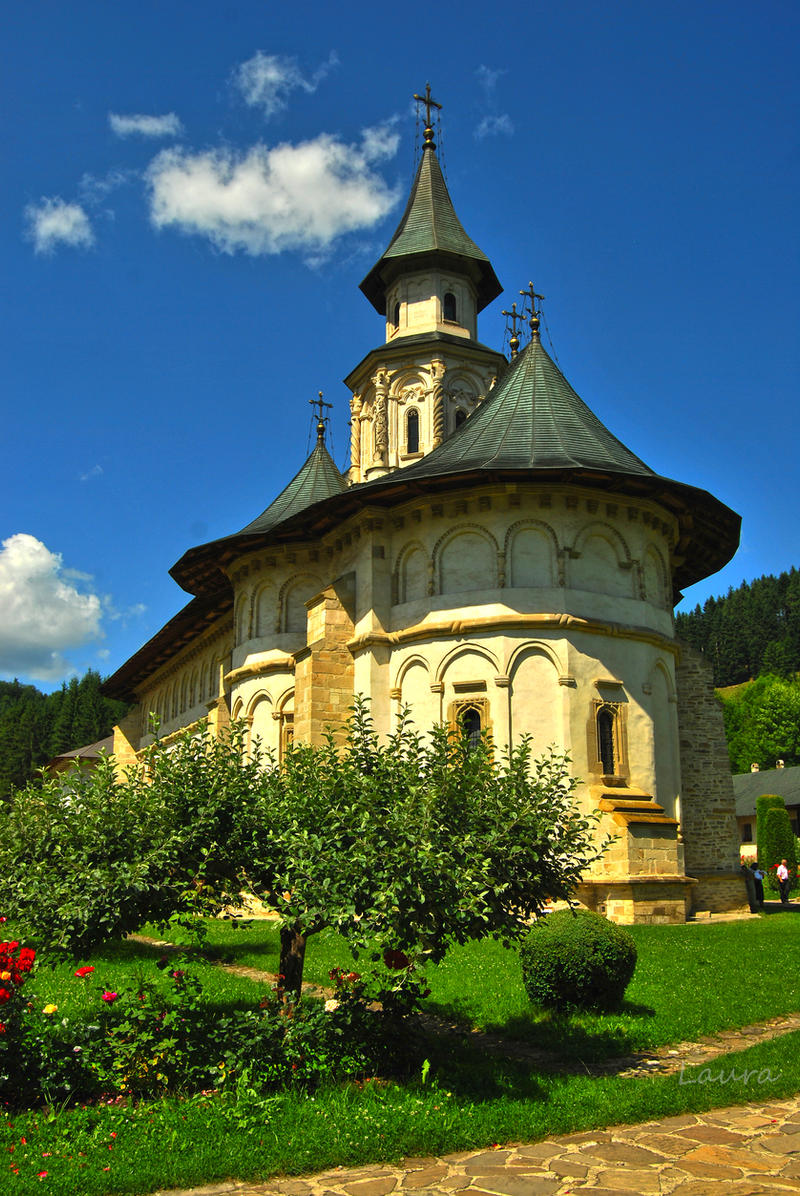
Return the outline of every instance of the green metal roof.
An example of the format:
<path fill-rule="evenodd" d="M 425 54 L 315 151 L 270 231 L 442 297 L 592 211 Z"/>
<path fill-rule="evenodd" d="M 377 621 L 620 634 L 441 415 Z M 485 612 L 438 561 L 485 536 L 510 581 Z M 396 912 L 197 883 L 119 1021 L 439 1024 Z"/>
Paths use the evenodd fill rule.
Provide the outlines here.
<path fill-rule="evenodd" d="M 266 531 L 308 507 L 343 491 L 346 487 L 345 480 L 330 456 L 321 436 L 314 449 L 296 476 L 262 514 L 241 530 L 237 535 L 255 534 Z"/>
<path fill-rule="evenodd" d="M 466 470 L 587 468 L 628 475 L 655 476 L 654 472 L 607 429 L 572 388 L 535 336 L 468 420 L 440 446 L 418 462 L 402 471 L 408 481 Z"/>
<path fill-rule="evenodd" d="M 298 473 L 270 505 L 254 520 L 236 533 L 189 549 L 170 570 L 170 575 L 182 586 L 192 592 L 230 585 L 219 563 L 236 550 L 246 551 L 250 540 L 271 531 L 309 508 L 339 495 L 347 489 L 346 481 L 331 458 L 320 433 L 316 446 Z M 197 578 L 202 578 L 196 591 L 191 590 Z"/>
<path fill-rule="evenodd" d="M 433 256 L 444 266 L 468 275 L 476 286 L 479 311 L 500 294 L 502 289 L 488 258 L 467 234 L 457 217 L 433 145 L 426 143 L 404 214 L 384 254 L 361 283 L 359 287 L 380 314 L 386 314 L 386 289 L 401 272 L 425 267 Z"/>

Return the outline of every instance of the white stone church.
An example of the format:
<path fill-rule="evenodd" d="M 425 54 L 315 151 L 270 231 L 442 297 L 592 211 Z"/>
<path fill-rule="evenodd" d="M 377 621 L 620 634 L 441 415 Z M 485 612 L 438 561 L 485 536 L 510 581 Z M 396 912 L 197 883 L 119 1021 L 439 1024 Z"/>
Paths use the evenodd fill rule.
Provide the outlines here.
<path fill-rule="evenodd" d="M 722 727 L 707 669 L 675 639 L 672 610 L 683 588 L 717 571 L 737 549 L 740 518 L 707 492 L 657 475 L 610 432 L 578 396 L 540 343 L 535 293 L 529 289 L 530 340 L 520 352 L 514 331 L 511 360 L 477 340 L 477 314 L 502 291 L 490 261 L 462 228 L 445 184 L 429 124 L 407 207 L 386 251 L 360 286 L 385 325 L 385 339 L 351 371 L 351 465 L 342 475 L 327 451 L 322 417 L 316 446 L 298 474 L 258 517 L 234 534 L 188 550 L 170 572 L 192 600 L 108 680 L 104 691 L 136 703 L 115 733 L 114 754 L 125 765 L 150 742 L 151 712 L 166 739 L 207 719 L 216 734 L 235 718 L 279 758 L 292 738 L 318 743 L 327 725 L 342 726 L 356 693 L 368 696 L 377 729 L 387 734 L 405 706 L 420 730 L 440 721 L 490 735 L 502 747 L 530 733 L 539 751 L 552 744 L 569 752 L 582 805 L 602 812 L 599 834 L 613 833 L 613 845 L 580 888 L 580 901 L 618 921 L 682 921 L 694 909 L 720 910 L 745 905 L 732 786 Z"/>

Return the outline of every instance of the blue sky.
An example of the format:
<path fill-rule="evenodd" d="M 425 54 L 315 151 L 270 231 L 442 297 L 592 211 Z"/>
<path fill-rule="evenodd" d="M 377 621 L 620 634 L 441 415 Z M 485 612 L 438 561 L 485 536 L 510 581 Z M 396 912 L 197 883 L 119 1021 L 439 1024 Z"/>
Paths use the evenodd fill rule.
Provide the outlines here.
<path fill-rule="evenodd" d="M 383 323 L 356 288 L 392 235 L 413 176 L 415 125 L 411 96 L 429 81 L 444 107 L 442 152 L 451 194 L 464 227 L 490 257 L 506 292 L 481 316 L 480 339 L 502 348 L 505 325 L 499 313 L 531 279 L 546 296 L 544 312 L 558 362 L 577 391 L 614 433 L 659 473 L 709 490 L 743 516 L 742 545 L 731 566 L 687 593 L 687 606 L 749 578 L 799 565 L 797 520 L 798 450 L 798 6 L 795 2 L 551 3 L 414 7 L 139 0 L 136 5 L 31 0 L 4 12 L 2 256 L 6 275 L 0 318 L 4 466 L 0 526 L 0 673 L 51 687 L 76 670 L 113 671 L 188 600 L 167 571 L 189 546 L 236 531 L 259 513 L 299 468 L 310 446 L 310 400 L 321 389 L 333 404 L 333 456 L 346 465 L 348 394 L 340 379 L 383 337 Z"/>

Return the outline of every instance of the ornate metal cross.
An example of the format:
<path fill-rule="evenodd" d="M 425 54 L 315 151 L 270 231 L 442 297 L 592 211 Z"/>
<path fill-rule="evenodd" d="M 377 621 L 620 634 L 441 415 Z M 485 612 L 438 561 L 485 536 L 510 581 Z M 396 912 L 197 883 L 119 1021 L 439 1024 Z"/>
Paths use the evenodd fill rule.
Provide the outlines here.
<path fill-rule="evenodd" d="M 442 104 L 432 99 L 430 83 L 426 83 L 425 96 L 414 93 L 413 99 L 419 103 L 425 104 L 426 108 L 426 125 L 431 127 L 431 109 L 441 110 Z"/>

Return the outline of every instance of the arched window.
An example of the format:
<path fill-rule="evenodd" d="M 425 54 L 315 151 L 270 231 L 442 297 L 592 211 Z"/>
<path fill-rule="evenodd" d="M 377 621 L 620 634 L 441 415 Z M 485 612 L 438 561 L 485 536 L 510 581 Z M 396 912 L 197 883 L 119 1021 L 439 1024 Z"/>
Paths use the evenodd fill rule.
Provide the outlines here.
<path fill-rule="evenodd" d="M 392 321 L 395 328 L 399 327 L 400 319 L 400 302 L 395 302 L 393 310 L 393 316 Z"/>
<path fill-rule="evenodd" d="M 457 321 L 456 296 L 451 292 L 445 292 L 443 299 L 443 318 L 447 321 Z"/>
<path fill-rule="evenodd" d="M 467 416 L 465 411 L 460 408 L 456 410 L 455 415 L 454 425 L 456 429 L 462 425 L 466 420 Z"/>
<path fill-rule="evenodd" d="M 477 748 L 481 742 L 482 721 L 480 709 L 470 704 L 459 712 L 459 721 L 463 732 L 466 737 L 471 751 Z"/>
<path fill-rule="evenodd" d="M 419 414 L 417 410 L 411 409 L 407 416 L 406 427 L 407 453 L 417 453 L 419 450 Z"/>
<path fill-rule="evenodd" d="M 603 774 L 607 776 L 613 776 L 616 770 L 614 712 L 609 706 L 602 706 L 599 710 L 596 718 L 599 755 L 602 765 Z"/>

